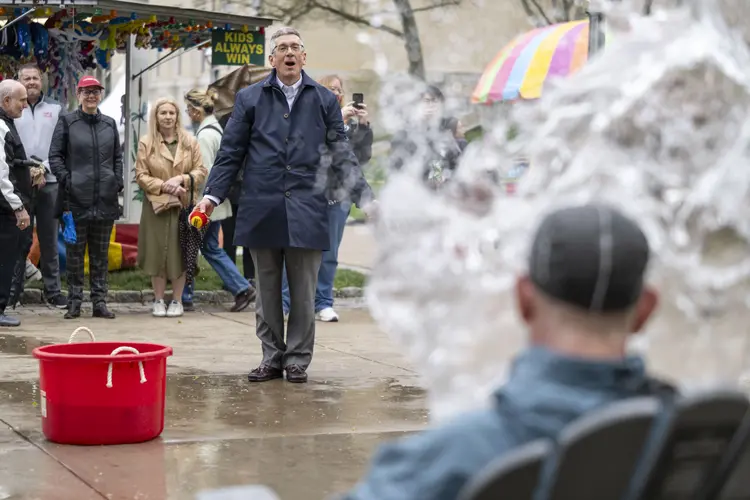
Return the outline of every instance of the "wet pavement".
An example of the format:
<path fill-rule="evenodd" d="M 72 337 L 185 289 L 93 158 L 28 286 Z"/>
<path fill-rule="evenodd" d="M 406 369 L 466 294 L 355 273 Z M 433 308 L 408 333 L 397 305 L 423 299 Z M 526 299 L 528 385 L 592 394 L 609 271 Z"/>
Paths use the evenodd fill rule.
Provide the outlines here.
<path fill-rule="evenodd" d="M 344 236 L 339 251 L 338 259 L 341 266 L 366 272 L 371 269 L 376 256 L 376 248 L 375 239 L 371 227 L 363 224 L 351 224 L 346 226 Z"/>
<path fill-rule="evenodd" d="M 278 380 L 256 385 L 246 382 L 246 373 L 260 362 L 260 348 L 254 333 L 254 313 L 230 313 L 215 309 L 188 314 L 181 319 L 152 319 L 146 306 L 113 306 L 119 317 L 114 321 L 86 318 L 78 322 L 63 321 L 61 310 L 23 308 L 21 328 L 0 330 L 0 499 L 76 500 L 93 498 L 128 499 L 193 499 L 198 491 L 235 485 L 259 483 L 273 487 L 282 499 L 324 499 L 350 488 L 362 474 L 378 443 L 424 428 L 427 422 L 426 398 L 415 372 L 395 344 L 375 325 L 360 301 L 340 301 L 341 323 L 318 324 L 316 350 L 308 385 L 297 385 Z M 162 437 L 154 441 L 136 445 L 100 447 L 62 446 L 47 442 L 41 433 L 38 363 L 30 354 L 36 346 L 66 342 L 76 326 L 89 326 L 101 341 L 121 340 L 164 343 L 175 349 L 168 363 L 166 426 Z M 653 322 L 653 332 L 647 339 L 649 365 L 655 374 L 692 385 L 721 381 L 735 382 L 750 366 L 750 337 L 742 326 L 749 317 L 747 311 L 709 320 L 701 326 L 690 323 L 666 302 Z M 509 335 L 520 330 L 508 302 L 497 309 L 503 318 L 501 343 L 483 350 L 498 364 L 506 363 L 522 345 L 522 335 Z"/>
<path fill-rule="evenodd" d="M 260 482 L 275 489 L 282 498 L 321 499 L 348 490 L 361 475 L 374 449 L 381 442 L 424 427 L 427 418 L 424 390 L 418 388 L 417 377 L 395 345 L 373 323 L 361 303 L 351 302 L 340 308 L 341 321 L 336 324 L 319 324 L 315 356 L 308 385 L 295 385 L 279 380 L 251 386 L 246 380 L 247 371 L 260 361 L 260 349 L 254 334 L 254 315 L 250 312 L 235 314 L 214 310 L 188 314 L 181 319 L 152 319 L 146 308 L 138 306 L 114 306 L 119 314 L 116 321 L 85 319 L 76 324 L 62 320 L 62 312 L 42 308 L 22 311 L 23 327 L 0 332 L 0 499 L 192 499 L 199 490 Z M 144 444 L 101 447 L 62 446 L 46 441 L 41 432 L 37 362 L 30 353 L 37 346 L 66 342 L 75 326 L 89 326 L 101 341 L 125 340 L 164 343 L 175 348 L 168 364 L 166 426 L 161 438 Z"/>

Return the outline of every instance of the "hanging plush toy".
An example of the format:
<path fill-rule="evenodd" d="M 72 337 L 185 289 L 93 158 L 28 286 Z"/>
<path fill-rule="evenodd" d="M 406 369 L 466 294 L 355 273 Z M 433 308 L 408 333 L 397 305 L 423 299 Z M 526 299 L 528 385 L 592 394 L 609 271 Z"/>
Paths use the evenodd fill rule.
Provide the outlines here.
<path fill-rule="evenodd" d="M 111 60 L 111 51 L 107 50 L 99 49 L 95 49 L 95 61 L 101 68 L 105 69 L 109 69 L 110 64 Z"/>
<path fill-rule="evenodd" d="M 125 51 L 126 49 L 129 38 L 129 33 L 122 30 L 116 30 L 116 37 L 115 41 L 116 45 L 116 50 L 121 51 Z"/>
<path fill-rule="evenodd" d="M 30 29 L 28 23 L 21 22 L 16 25 L 17 42 L 22 59 L 31 56 L 32 47 L 31 34 Z"/>
<path fill-rule="evenodd" d="M 49 49 L 49 37 L 47 29 L 39 23 L 34 22 L 29 25 L 30 29 L 33 47 L 34 47 L 34 54 L 39 62 L 47 56 Z"/>
<path fill-rule="evenodd" d="M 0 54 L 7 55 L 16 58 L 20 58 L 22 54 L 18 45 L 19 37 L 17 29 L 18 25 L 13 25 L 2 31 L 2 47 L 0 50 Z"/>
<path fill-rule="evenodd" d="M 147 28 L 143 28 L 136 34 L 135 46 L 140 49 L 145 49 L 149 48 L 152 38 L 151 32 Z"/>

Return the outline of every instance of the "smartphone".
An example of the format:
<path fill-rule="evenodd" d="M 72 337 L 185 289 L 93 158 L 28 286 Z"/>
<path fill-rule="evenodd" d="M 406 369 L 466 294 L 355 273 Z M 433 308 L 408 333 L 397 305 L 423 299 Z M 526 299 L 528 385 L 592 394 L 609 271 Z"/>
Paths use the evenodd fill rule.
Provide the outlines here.
<path fill-rule="evenodd" d="M 364 97 L 362 93 L 354 93 L 352 96 L 352 100 L 354 103 L 354 107 L 356 108 L 360 108 L 364 101 Z"/>

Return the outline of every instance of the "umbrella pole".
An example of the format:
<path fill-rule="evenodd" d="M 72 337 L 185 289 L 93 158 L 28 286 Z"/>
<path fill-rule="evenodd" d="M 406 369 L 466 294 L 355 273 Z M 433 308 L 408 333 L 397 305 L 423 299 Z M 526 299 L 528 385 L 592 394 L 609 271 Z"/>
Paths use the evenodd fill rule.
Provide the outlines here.
<path fill-rule="evenodd" d="M 603 13 L 599 12 L 592 12 L 588 11 L 587 15 L 589 19 L 589 44 L 588 53 L 589 57 L 598 52 L 604 44 L 604 34 L 602 29 L 603 25 L 604 17 Z"/>

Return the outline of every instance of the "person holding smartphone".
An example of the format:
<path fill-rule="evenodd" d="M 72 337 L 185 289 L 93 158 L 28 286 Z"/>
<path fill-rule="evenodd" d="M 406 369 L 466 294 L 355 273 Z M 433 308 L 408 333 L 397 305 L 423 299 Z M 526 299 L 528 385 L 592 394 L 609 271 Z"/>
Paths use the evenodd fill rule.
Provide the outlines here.
<path fill-rule="evenodd" d="M 401 170 L 404 166 L 415 160 L 423 163 L 423 177 L 427 185 L 433 189 L 440 189 L 454 174 L 467 143 L 461 131 L 462 127 L 459 119 L 447 115 L 444 95 L 438 87 L 430 85 L 424 88 L 419 103 L 414 107 L 413 122 L 395 135 L 391 142 L 390 158 L 392 170 Z"/>
<path fill-rule="evenodd" d="M 321 265 L 319 269 L 315 300 L 316 319 L 325 322 L 337 322 L 339 318 L 334 308 L 333 286 L 338 265 L 338 251 L 351 208 L 351 201 L 336 200 L 335 191 L 335 179 L 329 175 L 329 208 L 328 212 L 330 245 L 329 250 L 323 252 Z M 369 162 L 372 156 L 373 135 L 363 94 L 359 93 L 352 94 L 352 100 L 346 103 L 343 81 L 338 75 L 326 75 L 317 82 L 333 92 L 340 104 L 347 136 L 354 153 L 362 167 Z M 284 313 L 288 314 L 290 307 L 289 290 L 285 273 L 283 279 L 283 293 L 282 297 Z"/>

